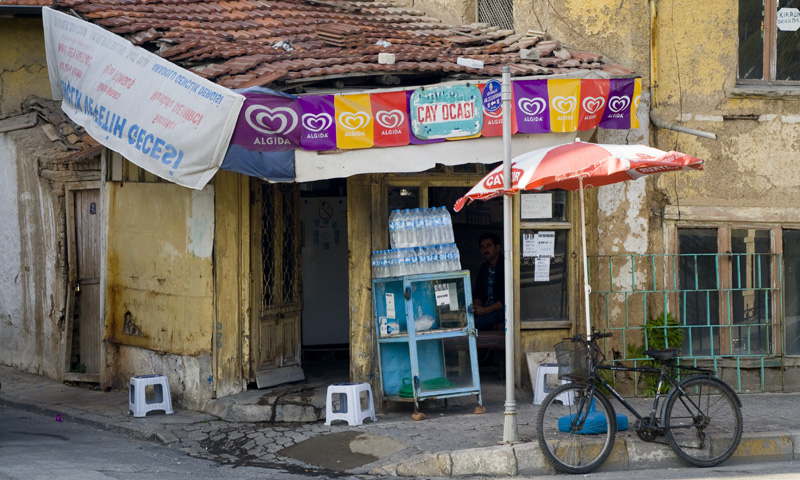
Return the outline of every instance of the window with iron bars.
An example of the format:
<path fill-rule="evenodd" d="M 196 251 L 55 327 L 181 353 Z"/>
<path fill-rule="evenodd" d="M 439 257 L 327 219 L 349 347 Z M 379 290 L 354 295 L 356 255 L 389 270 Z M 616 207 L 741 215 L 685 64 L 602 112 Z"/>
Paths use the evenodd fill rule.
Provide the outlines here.
<path fill-rule="evenodd" d="M 485 23 L 505 29 L 514 29 L 514 12 L 512 0 L 478 0 L 477 5 L 477 12 L 478 22 Z"/>

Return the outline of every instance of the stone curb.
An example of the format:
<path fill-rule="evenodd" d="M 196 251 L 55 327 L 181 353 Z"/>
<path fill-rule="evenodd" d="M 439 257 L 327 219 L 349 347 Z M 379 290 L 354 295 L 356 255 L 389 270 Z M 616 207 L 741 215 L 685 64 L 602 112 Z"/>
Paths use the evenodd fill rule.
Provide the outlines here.
<path fill-rule="evenodd" d="M 501 477 L 546 475 L 558 473 L 545 460 L 536 441 L 512 445 L 452 451 L 421 455 L 396 465 L 387 465 L 375 469 L 370 473 L 414 477 L 459 477 L 475 475 Z M 681 460 L 666 444 L 645 442 L 638 439 L 616 439 L 611 455 L 598 471 L 621 471 L 672 468 L 686 468 L 690 466 Z M 800 432 L 764 432 L 744 434 L 740 444 L 733 456 L 725 463 L 744 463 L 789 461 L 800 458 Z"/>

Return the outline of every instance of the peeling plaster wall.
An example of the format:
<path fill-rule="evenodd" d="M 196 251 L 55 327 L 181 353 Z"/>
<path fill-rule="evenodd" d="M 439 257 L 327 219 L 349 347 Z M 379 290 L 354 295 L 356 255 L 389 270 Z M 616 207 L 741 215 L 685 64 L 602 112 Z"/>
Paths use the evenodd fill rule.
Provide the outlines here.
<path fill-rule="evenodd" d="M 0 133 L 0 220 L 4 221 L 0 234 L 0 345 L 0 363 L 28 372 L 60 379 L 64 374 L 60 349 L 64 319 L 66 272 L 63 243 L 64 233 L 63 189 L 53 190 L 51 183 L 38 178 L 39 160 L 47 161 L 58 153 L 39 128 Z M 50 90 L 46 67 L 41 19 L 0 19 L 0 99 L 0 118 L 19 113 L 22 101 L 30 95 L 50 96 Z"/>
<path fill-rule="evenodd" d="M 624 2 L 608 0 L 551 0 L 547 1 L 527 0 L 518 0 L 514 2 L 515 31 L 523 33 L 529 30 L 544 31 L 567 46 L 597 52 L 642 76 L 645 90 L 649 82 L 649 3 L 645 1 Z"/>
<path fill-rule="evenodd" d="M 123 389 L 132 375 L 161 373 L 170 377 L 170 385 L 180 385 L 180 397 L 183 407 L 198 406 L 210 393 L 210 384 L 198 381 L 211 375 L 211 348 L 214 317 L 213 303 L 212 250 L 214 235 L 214 191 L 211 185 L 200 191 L 192 190 L 170 183 L 107 183 L 106 188 L 108 211 L 107 265 L 106 270 L 106 338 L 109 343 L 109 363 L 112 367 L 112 385 Z"/>
<path fill-rule="evenodd" d="M 203 411 L 207 403 L 212 397 L 211 377 L 212 365 L 211 354 L 193 356 L 169 354 L 162 352 L 123 345 L 116 345 L 112 354 L 113 362 L 116 366 L 115 375 L 127 385 L 131 377 L 148 373 L 155 373 L 164 374 L 168 379 L 173 406 L 179 406 L 184 409 Z"/>
<path fill-rule="evenodd" d="M 27 97 L 34 95 L 50 99 L 51 91 L 46 65 L 46 58 L 44 44 L 44 33 L 41 19 L 15 18 L 0 18 L 0 84 L 0 119 L 20 111 L 21 104 Z"/>
<path fill-rule="evenodd" d="M 476 11 L 477 5 L 476 0 L 411 0 L 404 2 L 400 2 L 421 11 L 434 18 L 438 19 L 447 24 L 452 25 L 461 25 L 475 22 L 477 17 Z"/>
<path fill-rule="evenodd" d="M 703 174 L 683 176 L 676 180 L 668 178 L 659 179 L 659 186 L 674 204 L 678 199 L 682 205 L 785 207 L 797 204 L 800 199 L 800 172 L 794 167 L 800 146 L 800 97 L 794 89 L 776 87 L 763 89 L 761 93 L 744 93 L 736 87 L 738 1 L 720 0 L 699 3 L 682 0 L 659 1 L 657 59 L 658 85 L 655 91 L 657 106 L 667 120 L 678 121 L 687 126 L 716 133 L 719 141 L 708 140 L 663 130 L 658 132 L 654 140 L 661 148 L 677 148 L 707 160 Z M 691 8 L 694 13 L 690 18 L 686 16 L 672 18 L 668 12 Z"/>

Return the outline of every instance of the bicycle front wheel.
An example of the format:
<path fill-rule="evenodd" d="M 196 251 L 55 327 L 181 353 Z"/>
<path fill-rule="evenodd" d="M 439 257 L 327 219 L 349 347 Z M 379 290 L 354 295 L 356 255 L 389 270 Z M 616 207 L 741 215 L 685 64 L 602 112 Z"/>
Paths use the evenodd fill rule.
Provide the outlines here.
<path fill-rule="evenodd" d="M 721 380 L 711 377 L 694 377 L 684 382 L 671 394 L 666 403 L 664 424 L 665 434 L 670 446 L 678 456 L 691 465 L 701 467 L 711 467 L 719 465 L 731 457 L 740 442 L 743 430 L 741 409 L 733 391 Z"/>
<path fill-rule="evenodd" d="M 566 473 L 589 473 L 602 465 L 611 453 L 617 428 L 616 415 L 608 399 L 600 392 L 581 384 L 572 383 L 560 386 L 549 393 L 539 408 L 536 427 L 539 445 L 549 463 L 558 471 Z"/>

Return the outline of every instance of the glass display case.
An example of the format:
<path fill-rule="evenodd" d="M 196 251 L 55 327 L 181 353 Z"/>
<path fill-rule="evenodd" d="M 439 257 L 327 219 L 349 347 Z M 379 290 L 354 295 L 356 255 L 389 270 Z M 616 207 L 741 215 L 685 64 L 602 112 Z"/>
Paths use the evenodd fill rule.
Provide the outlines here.
<path fill-rule="evenodd" d="M 472 298 L 469 270 L 373 279 L 376 329 L 382 392 L 385 400 L 413 402 L 417 411 L 421 400 L 469 395 L 476 395 L 479 407 L 482 403 L 477 361 L 474 322 L 471 308 Z"/>

